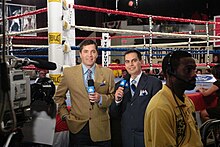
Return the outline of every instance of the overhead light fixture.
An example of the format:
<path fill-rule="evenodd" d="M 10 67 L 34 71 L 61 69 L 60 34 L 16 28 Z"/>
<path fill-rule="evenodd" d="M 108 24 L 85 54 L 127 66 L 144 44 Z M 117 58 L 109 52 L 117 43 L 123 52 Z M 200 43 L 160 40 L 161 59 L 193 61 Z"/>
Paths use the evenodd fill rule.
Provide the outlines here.
<path fill-rule="evenodd" d="M 128 2 L 128 6 L 136 8 L 138 7 L 138 4 L 139 0 L 131 0 Z"/>
<path fill-rule="evenodd" d="M 133 7 L 134 3 L 134 2 L 135 1 L 131 0 L 128 2 L 128 6 Z"/>

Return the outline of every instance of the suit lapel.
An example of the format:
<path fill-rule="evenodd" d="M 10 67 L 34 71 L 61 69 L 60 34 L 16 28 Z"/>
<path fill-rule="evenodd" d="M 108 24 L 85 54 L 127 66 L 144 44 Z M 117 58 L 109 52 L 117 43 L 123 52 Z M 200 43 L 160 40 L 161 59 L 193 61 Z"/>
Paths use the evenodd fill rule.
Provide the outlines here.
<path fill-rule="evenodd" d="M 127 86 L 124 90 L 124 91 L 125 96 L 128 92 L 129 93 L 131 94 L 130 87 L 130 83 L 128 88 Z"/>
<path fill-rule="evenodd" d="M 139 81 L 135 92 L 133 97 L 131 97 L 131 101 L 134 101 L 138 96 L 139 98 L 140 90 L 145 89 L 145 87 L 147 83 L 147 77 L 143 72 Z"/>
<path fill-rule="evenodd" d="M 138 84 L 137 89 L 139 91 L 143 89 L 145 89 L 147 83 L 147 79 L 148 79 L 147 75 L 146 75 L 143 73 Z"/>
<path fill-rule="evenodd" d="M 101 67 L 98 67 L 100 66 L 96 64 L 95 71 L 95 76 L 94 83 L 96 91 L 97 91 L 103 83 L 104 85 L 106 81 L 104 81 L 104 77 L 103 73 L 101 69 Z"/>
<path fill-rule="evenodd" d="M 84 77 L 82 68 L 82 64 L 80 64 L 76 69 L 76 70 L 72 72 L 76 73 L 73 75 L 80 75 L 78 76 L 77 76 L 76 80 L 77 82 L 76 81 L 77 85 L 81 88 L 79 89 L 85 89 L 85 91 L 87 91 L 86 87 L 84 83 Z"/>

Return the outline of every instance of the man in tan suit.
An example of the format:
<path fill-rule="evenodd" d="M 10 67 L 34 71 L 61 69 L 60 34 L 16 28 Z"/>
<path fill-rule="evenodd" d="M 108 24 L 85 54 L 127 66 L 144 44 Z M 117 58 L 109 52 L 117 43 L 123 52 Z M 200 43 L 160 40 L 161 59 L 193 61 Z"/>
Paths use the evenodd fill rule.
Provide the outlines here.
<path fill-rule="evenodd" d="M 98 146 L 109 147 L 111 146 L 110 123 L 108 112 L 108 108 L 114 98 L 114 76 L 112 70 L 100 66 L 95 63 L 98 56 L 97 44 L 91 40 L 85 40 L 80 47 L 80 56 L 82 63 L 73 67 L 68 67 L 64 69 L 62 78 L 60 84 L 58 85 L 56 93 L 54 99 L 57 104 L 58 102 L 58 112 L 62 119 L 66 121 L 68 125 L 70 132 L 70 137 L 69 146 L 73 147 Z M 65 100 L 65 96 L 68 91 L 70 92 L 71 102 L 71 107 L 70 112 L 68 112 Z M 95 92 L 91 93 L 88 92 L 88 80 L 94 80 Z"/>

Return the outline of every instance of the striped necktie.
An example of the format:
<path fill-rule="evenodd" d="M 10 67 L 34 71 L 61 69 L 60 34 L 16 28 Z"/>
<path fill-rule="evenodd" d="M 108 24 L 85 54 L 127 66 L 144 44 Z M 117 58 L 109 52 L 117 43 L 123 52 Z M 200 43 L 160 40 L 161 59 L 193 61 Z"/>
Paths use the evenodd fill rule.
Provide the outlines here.
<path fill-rule="evenodd" d="M 136 80 L 132 80 L 131 83 L 132 96 L 133 96 L 136 90 L 136 85 L 135 85 L 137 81 Z"/>
<path fill-rule="evenodd" d="M 91 69 L 88 69 L 87 72 L 87 79 L 86 77 L 87 81 L 91 79 L 92 79 L 92 73 Z"/>

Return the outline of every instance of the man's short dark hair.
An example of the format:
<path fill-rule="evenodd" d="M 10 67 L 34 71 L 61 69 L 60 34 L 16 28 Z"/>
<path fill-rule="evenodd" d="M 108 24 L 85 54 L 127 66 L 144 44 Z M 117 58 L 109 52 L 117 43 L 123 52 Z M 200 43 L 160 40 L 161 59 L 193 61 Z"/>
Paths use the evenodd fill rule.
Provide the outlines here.
<path fill-rule="evenodd" d="M 162 62 L 162 70 L 165 76 L 170 73 L 167 72 L 169 71 L 170 72 L 175 72 L 180 64 L 180 59 L 186 57 L 192 57 L 192 56 L 189 52 L 180 50 L 176 50 L 176 51 L 171 52 L 167 54 L 164 58 Z"/>
<path fill-rule="evenodd" d="M 139 60 L 142 60 L 142 57 L 141 52 L 135 49 L 129 49 L 131 50 L 127 50 L 124 55 L 125 56 L 128 54 L 132 53 L 136 53 Z"/>
<path fill-rule="evenodd" d="M 84 40 L 80 45 L 80 50 L 78 51 L 82 52 L 83 47 L 85 46 L 94 44 L 96 48 L 96 49 L 98 53 L 98 47 L 96 42 L 92 40 Z"/>

